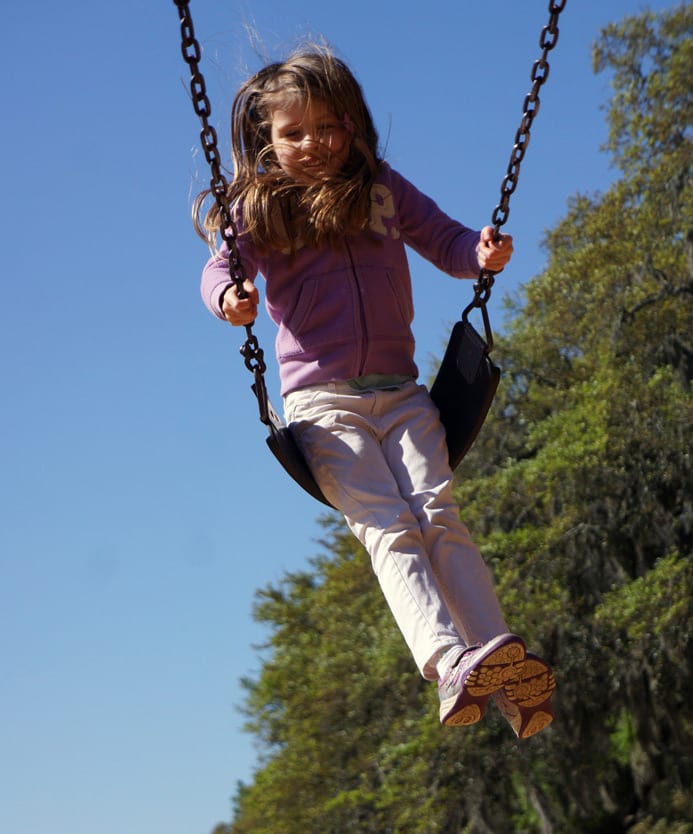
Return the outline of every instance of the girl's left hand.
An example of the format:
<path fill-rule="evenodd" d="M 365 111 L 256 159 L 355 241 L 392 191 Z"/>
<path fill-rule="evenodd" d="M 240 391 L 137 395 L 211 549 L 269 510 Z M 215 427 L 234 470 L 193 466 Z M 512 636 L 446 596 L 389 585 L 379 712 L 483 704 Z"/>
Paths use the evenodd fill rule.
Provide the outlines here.
<path fill-rule="evenodd" d="M 481 231 L 479 244 L 477 246 L 477 255 L 480 267 L 493 272 L 497 272 L 501 271 L 510 259 L 513 251 L 513 241 L 512 236 L 505 234 L 501 234 L 498 240 L 494 242 L 494 228 L 491 226 L 485 226 Z"/>

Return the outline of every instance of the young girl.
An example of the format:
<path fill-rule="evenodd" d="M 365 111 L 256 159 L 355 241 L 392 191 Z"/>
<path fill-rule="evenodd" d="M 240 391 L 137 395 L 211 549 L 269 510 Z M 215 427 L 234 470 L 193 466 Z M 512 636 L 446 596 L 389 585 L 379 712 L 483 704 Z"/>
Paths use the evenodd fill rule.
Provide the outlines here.
<path fill-rule="evenodd" d="M 320 488 L 367 550 L 386 600 L 424 678 L 438 681 L 441 723 L 464 726 L 479 721 L 491 696 L 518 736 L 525 739 L 551 722 L 554 678 L 546 662 L 527 652 L 523 641 L 508 631 L 487 568 L 461 520 L 452 495 L 452 477 L 440 417 L 425 387 L 418 384 L 411 324 L 414 314 L 405 243 L 453 277 L 477 277 L 480 268 L 501 271 L 513 253 L 510 235 L 494 241 L 491 226 L 476 232 L 454 221 L 378 156 L 376 131 L 360 87 L 347 66 L 324 48 L 310 48 L 264 68 L 242 86 L 233 103 L 231 121 L 234 176 L 229 192 L 248 296 L 240 299 L 230 278 L 225 244 L 205 265 L 201 286 L 204 302 L 217 317 L 238 326 L 251 323 L 257 315 L 258 293 L 253 282 L 259 272 L 266 278 L 266 306 L 278 329 L 276 347 L 286 418 Z M 196 227 L 213 242 L 220 223 L 216 206 L 207 213 L 202 231 L 198 216 L 206 191 L 196 200 Z"/>

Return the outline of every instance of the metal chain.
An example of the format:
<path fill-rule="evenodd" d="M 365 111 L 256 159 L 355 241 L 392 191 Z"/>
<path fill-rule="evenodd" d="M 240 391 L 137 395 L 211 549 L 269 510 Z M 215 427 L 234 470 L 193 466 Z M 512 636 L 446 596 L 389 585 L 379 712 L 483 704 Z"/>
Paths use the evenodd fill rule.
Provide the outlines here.
<path fill-rule="evenodd" d="M 534 62 L 531 73 L 532 88 L 525 98 L 523 104 L 523 115 L 516 134 L 507 170 L 501 185 L 501 200 L 492 213 L 492 223 L 494 227 L 494 239 L 498 238 L 502 226 L 506 223 L 510 213 L 509 205 L 510 197 L 517 187 L 521 167 L 530 139 L 530 130 L 540 106 L 539 90 L 548 78 L 550 68 L 547 57 L 558 41 L 558 19 L 568 0 L 549 0 L 549 23 L 543 27 L 539 42 L 542 52 L 540 58 Z M 494 345 L 486 308 L 494 281 L 495 272 L 482 269 L 474 286 L 474 299 L 462 314 L 465 320 L 472 308 L 480 308 L 483 318 L 487 343 L 490 349 Z"/>
<path fill-rule="evenodd" d="M 240 299 L 248 296 L 244 288 L 245 274 L 236 240 L 237 229 L 230 213 L 227 195 L 228 183 L 223 174 L 216 130 L 209 122 L 211 115 L 211 106 L 207 93 L 205 79 L 199 68 L 201 53 L 200 45 L 195 36 L 188 0 L 173 0 L 178 9 L 181 29 L 181 49 L 183 58 L 190 68 L 190 90 L 194 109 L 202 124 L 200 138 L 203 151 L 211 172 L 210 190 L 219 209 L 220 225 L 220 235 L 227 245 L 229 253 L 229 274 Z M 264 388 L 263 375 L 266 369 L 264 353 L 252 331 L 252 325 L 246 325 L 246 341 L 241 348 L 246 367 L 254 373 L 256 386 Z"/>

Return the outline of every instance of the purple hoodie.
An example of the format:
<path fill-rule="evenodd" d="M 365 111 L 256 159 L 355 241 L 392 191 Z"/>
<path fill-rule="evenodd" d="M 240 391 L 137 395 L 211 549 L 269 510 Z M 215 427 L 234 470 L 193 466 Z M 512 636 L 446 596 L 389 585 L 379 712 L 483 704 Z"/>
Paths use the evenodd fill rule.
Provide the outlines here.
<path fill-rule="evenodd" d="M 247 279 L 254 280 L 259 271 L 266 279 L 266 308 L 279 329 L 276 340 L 276 354 L 279 363 L 282 395 L 307 385 L 376 374 L 418 376 L 418 370 L 414 362 L 414 339 L 411 328 L 414 313 L 409 268 L 405 248 L 405 243 L 444 272 L 458 278 L 478 276 L 479 268 L 476 249 L 480 234 L 449 218 L 439 207 L 387 164 L 383 162 L 371 193 L 370 231 L 345 240 L 337 248 L 300 248 L 293 254 L 274 252 L 268 256 L 260 255 L 240 229 L 237 243 Z M 207 263 L 202 274 L 201 293 L 206 306 L 218 317 L 224 319 L 218 300 L 230 283 L 226 244 Z"/>

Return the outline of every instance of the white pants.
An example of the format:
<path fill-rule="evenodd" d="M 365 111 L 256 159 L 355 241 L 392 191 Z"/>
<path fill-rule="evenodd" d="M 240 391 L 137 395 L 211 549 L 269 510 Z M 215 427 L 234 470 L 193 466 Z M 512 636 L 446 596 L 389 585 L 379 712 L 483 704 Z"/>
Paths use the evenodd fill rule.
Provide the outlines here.
<path fill-rule="evenodd" d="M 286 418 L 319 486 L 332 504 L 343 512 L 348 525 L 369 553 L 384 596 L 424 678 L 437 679 L 435 663 L 442 650 L 454 644 L 483 642 L 508 631 L 495 594 L 489 571 L 461 519 L 452 495 L 452 475 L 448 462 L 444 431 L 436 408 L 424 386 L 411 382 L 397 389 L 356 392 L 346 383 L 327 383 L 294 391 L 285 398 Z"/>

